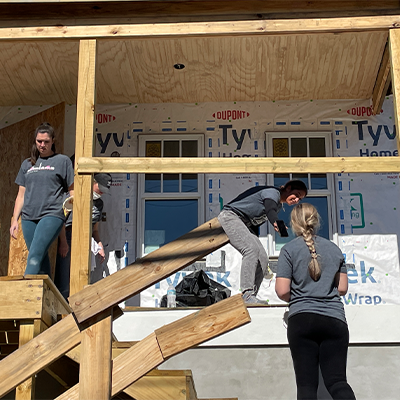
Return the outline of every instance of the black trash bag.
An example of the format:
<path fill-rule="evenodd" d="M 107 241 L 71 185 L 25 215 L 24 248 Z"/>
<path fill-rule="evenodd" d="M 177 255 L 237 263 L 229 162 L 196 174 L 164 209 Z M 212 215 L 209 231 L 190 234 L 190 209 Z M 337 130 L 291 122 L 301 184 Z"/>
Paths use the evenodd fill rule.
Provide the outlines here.
<path fill-rule="evenodd" d="M 209 277 L 203 270 L 199 270 L 183 278 L 183 279 L 176 287 L 176 303 L 177 307 L 207 306 L 227 298 L 230 297 L 231 292 L 228 288 L 209 278 Z M 167 307 L 167 295 L 164 295 L 161 300 L 160 307 Z"/>

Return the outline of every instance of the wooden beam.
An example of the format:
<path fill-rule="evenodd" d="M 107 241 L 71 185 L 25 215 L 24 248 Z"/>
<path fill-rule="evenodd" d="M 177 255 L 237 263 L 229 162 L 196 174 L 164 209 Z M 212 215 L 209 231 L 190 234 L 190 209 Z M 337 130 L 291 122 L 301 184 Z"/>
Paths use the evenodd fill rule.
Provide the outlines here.
<path fill-rule="evenodd" d="M 20 348 L 42 332 L 46 327 L 40 319 L 34 320 L 25 320 L 20 322 L 19 343 Z M 21 384 L 17 386 L 15 400 L 29 400 L 35 398 L 35 376 L 33 375 Z"/>
<path fill-rule="evenodd" d="M 82 291 L 71 296 L 69 300 L 78 321 L 82 322 L 102 311 L 119 303 L 179 270 L 191 264 L 204 256 L 228 243 L 228 239 L 216 217 L 188 233 L 156 250 L 142 258 L 137 260 L 132 264 L 87 287 Z"/>
<path fill-rule="evenodd" d="M 397 141 L 397 149 L 400 150 L 400 134 L 399 130 L 400 112 L 400 31 L 393 29 L 389 31 L 389 44 L 390 60 L 391 70 L 392 84 L 394 107 L 395 125 L 397 128 L 397 133 L 396 137 Z"/>
<path fill-rule="evenodd" d="M 295 172 L 314 173 L 348 173 L 353 172 L 357 173 L 380 172 L 400 172 L 400 160 L 397 156 L 399 152 L 395 151 L 392 156 L 386 156 L 386 152 L 382 152 L 381 157 L 331 157 L 289 158 L 285 157 L 273 158 L 262 157 L 254 158 L 140 158 L 133 157 L 129 158 L 98 157 L 92 158 L 80 158 L 78 162 L 78 174 L 102 172 L 117 173 L 233 173 L 291 173 Z"/>
<path fill-rule="evenodd" d="M 250 317 L 242 298 L 242 294 L 238 294 L 229 298 L 204 308 L 200 311 L 196 312 L 160 328 L 155 331 L 162 354 L 165 359 L 184 351 L 217 336 L 222 333 L 225 333 L 237 327 L 250 322 Z"/>
<path fill-rule="evenodd" d="M 376 82 L 374 87 L 372 99 L 373 111 L 374 115 L 380 114 L 385 97 L 387 93 L 390 82 L 391 82 L 390 67 L 389 46 L 386 46 L 382 59 Z"/>
<path fill-rule="evenodd" d="M 112 396 L 114 396 L 129 386 L 141 377 L 162 363 L 166 358 L 170 357 L 245 324 L 251 321 L 250 317 L 241 295 L 239 294 L 202 309 L 179 320 L 167 325 L 151 334 L 116 358 L 113 362 L 112 377 Z M 77 395 L 79 391 L 78 384 L 60 396 L 55 400 L 71 400 L 78 399 Z"/>
<path fill-rule="evenodd" d="M 112 309 L 108 309 L 103 312 L 99 321 L 85 329 L 82 333 L 81 350 L 81 356 L 79 382 L 79 399 L 86 399 L 109 400 L 111 395 L 111 361 L 112 315 Z"/>
<path fill-rule="evenodd" d="M 214 21 L 185 23 L 137 24 L 94 25 L 80 26 L 48 26 L 0 28 L 0 40 L 53 39 L 63 39 L 118 38 L 148 38 L 202 36 L 214 36 L 237 35 L 243 36 L 254 35 L 272 35 L 352 32 L 379 30 L 386 30 L 400 26 L 400 15 L 392 15 L 357 17 L 288 19 L 267 20 L 227 21 Z"/>
<path fill-rule="evenodd" d="M 30 377 L 73 348 L 80 343 L 81 337 L 80 330 L 72 314 L 70 314 L 38 336 L 34 338 L 4 359 L 0 361 L 0 397 L 2 397 Z"/>
<path fill-rule="evenodd" d="M 93 176 L 80 176 L 75 173 L 74 186 L 74 205 L 72 229 L 70 289 L 70 294 L 74 294 L 90 283 L 90 256 L 91 258 L 90 246 L 92 230 L 92 197 Z M 97 48 L 95 40 L 84 40 L 80 41 L 79 56 L 78 83 L 77 108 L 76 137 L 75 155 L 76 159 L 83 156 L 89 157 L 93 156 L 93 145 L 95 105 L 95 85 L 96 51 Z"/>

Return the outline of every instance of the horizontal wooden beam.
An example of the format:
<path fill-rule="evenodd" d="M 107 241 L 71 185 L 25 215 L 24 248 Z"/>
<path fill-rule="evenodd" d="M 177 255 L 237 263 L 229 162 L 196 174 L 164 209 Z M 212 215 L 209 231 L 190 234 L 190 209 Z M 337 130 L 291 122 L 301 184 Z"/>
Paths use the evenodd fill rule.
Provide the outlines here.
<path fill-rule="evenodd" d="M 128 158 L 100 157 L 87 158 L 81 157 L 78 161 L 77 170 L 79 174 L 105 172 L 112 173 L 217 173 L 221 174 L 230 173 L 298 173 L 345 173 L 400 172 L 400 158 L 396 156 L 382 156 L 380 157 L 325 157 L 303 158 L 288 158 L 284 157 L 274 158 L 261 157 L 255 158 L 235 158 L 140 158 L 132 157 Z M 394 150 L 395 155 L 397 155 L 397 150 Z"/>
<path fill-rule="evenodd" d="M 0 40 L 53 39 L 115 38 L 174 37 L 239 35 L 243 36 L 252 35 L 273 35 L 292 34 L 331 33 L 382 30 L 400 27 L 400 15 L 384 15 L 379 16 L 328 18 L 281 19 L 273 20 L 220 21 L 195 22 L 187 23 L 131 24 L 73 26 L 58 25 L 54 26 L 18 27 L 0 28 Z"/>

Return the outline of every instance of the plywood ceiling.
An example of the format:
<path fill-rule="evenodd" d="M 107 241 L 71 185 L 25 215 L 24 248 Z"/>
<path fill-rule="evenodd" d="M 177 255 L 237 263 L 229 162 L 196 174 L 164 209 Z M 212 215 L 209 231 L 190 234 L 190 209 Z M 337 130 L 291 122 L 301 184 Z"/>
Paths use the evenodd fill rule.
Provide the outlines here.
<path fill-rule="evenodd" d="M 371 97 L 388 35 L 386 31 L 365 32 L 243 37 L 203 37 L 199 38 L 104 40 L 98 40 L 97 103 L 135 103 L 253 101 L 324 99 L 358 99 Z M 70 104 L 76 104 L 79 41 L 49 41 L 0 42 L 0 106 L 54 104 L 64 101 Z M 185 68 L 180 70 L 172 68 L 175 63 L 185 64 Z"/>

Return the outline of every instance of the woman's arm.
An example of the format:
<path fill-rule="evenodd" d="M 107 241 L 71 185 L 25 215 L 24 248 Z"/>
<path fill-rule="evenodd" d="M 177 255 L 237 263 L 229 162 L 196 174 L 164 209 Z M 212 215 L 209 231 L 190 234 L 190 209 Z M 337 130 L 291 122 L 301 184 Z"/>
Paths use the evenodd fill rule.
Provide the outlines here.
<path fill-rule="evenodd" d="M 10 235 L 15 239 L 17 239 L 18 231 L 18 219 L 21 213 L 24 203 L 25 186 L 19 186 L 19 190 L 16 198 L 15 203 L 13 215 L 10 228 Z"/>
<path fill-rule="evenodd" d="M 278 297 L 282 300 L 288 302 L 290 301 L 290 295 L 291 279 L 287 278 L 280 277 L 276 278 L 275 290 Z"/>
<path fill-rule="evenodd" d="M 335 276 L 335 282 L 338 288 L 339 295 L 342 296 L 346 294 L 348 290 L 348 278 L 347 273 L 339 272 L 337 272 Z"/>

